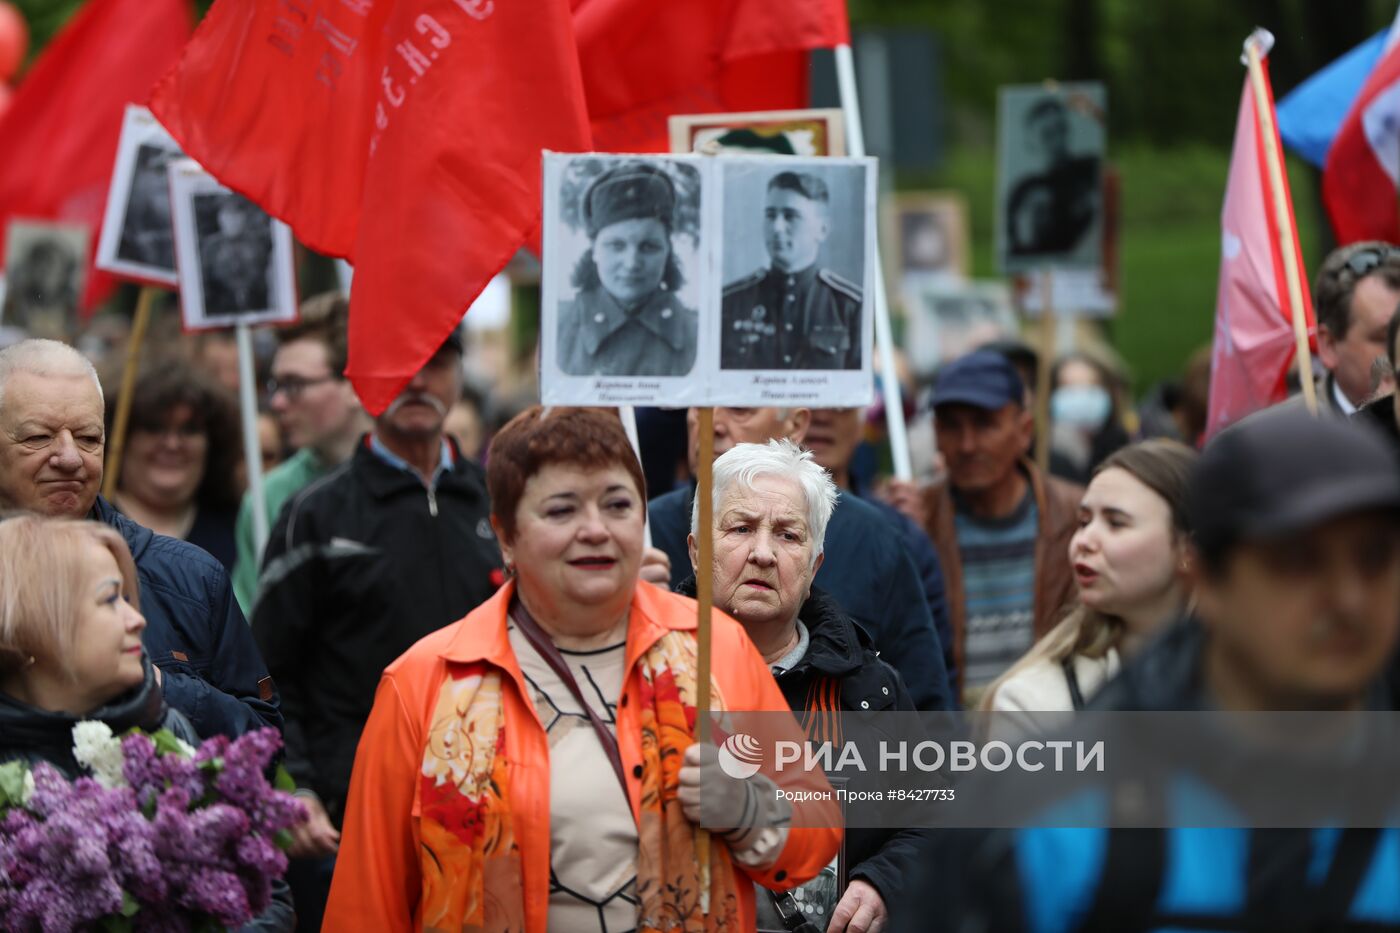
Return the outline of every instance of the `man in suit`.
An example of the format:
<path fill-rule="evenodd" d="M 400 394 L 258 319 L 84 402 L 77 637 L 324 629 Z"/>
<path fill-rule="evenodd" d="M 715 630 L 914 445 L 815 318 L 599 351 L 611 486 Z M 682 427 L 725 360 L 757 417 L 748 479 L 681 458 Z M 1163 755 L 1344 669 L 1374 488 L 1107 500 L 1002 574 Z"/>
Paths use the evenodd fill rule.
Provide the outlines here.
<path fill-rule="evenodd" d="M 811 173 L 784 171 L 774 176 L 767 185 L 764 215 L 765 242 L 772 265 L 725 286 L 722 305 L 721 366 L 727 369 L 783 369 L 806 370 L 857 369 L 861 367 L 861 311 L 863 300 L 861 287 L 818 265 L 821 248 L 830 231 L 829 192 L 825 182 Z"/>

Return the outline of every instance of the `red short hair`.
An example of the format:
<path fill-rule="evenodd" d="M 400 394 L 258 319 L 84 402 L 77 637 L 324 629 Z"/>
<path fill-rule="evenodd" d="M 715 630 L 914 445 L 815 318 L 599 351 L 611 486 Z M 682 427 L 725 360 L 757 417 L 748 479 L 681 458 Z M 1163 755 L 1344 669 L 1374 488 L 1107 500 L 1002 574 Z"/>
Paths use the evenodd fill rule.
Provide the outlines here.
<path fill-rule="evenodd" d="M 528 480 L 546 466 L 553 464 L 567 464 L 587 469 L 601 469 L 620 465 L 631 476 L 645 504 L 646 490 L 643 472 L 615 410 L 603 408 L 559 407 L 544 408 L 536 405 L 517 415 L 493 437 L 487 459 L 487 482 L 493 513 L 508 543 L 514 539 L 518 506 Z"/>

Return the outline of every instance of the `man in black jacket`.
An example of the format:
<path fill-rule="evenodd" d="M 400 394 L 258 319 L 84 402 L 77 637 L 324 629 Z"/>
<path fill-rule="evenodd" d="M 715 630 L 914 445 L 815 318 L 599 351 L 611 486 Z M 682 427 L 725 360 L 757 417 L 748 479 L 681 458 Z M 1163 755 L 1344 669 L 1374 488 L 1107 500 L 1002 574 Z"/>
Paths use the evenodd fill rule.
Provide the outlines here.
<path fill-rule="evenodd" d="M 283 725 L 276 691 L 233 596 L 229 579 L 221 564 L 201 549 L 172 537 L 156 534 L 124 516 L 97 494 L 102 482 L 105 439 L 101 387 L 91 363 L 69 346 L 50 340 L 26 340 L 0 352 L 0 507 L 71 519 L 87 518 L 108 524 L 121 533 L 134 557 L 141 588 L 141 609 L 148 623 L 142 639 L 168 703 L 186 716 L 201 736 L 236 735 L 257 728 Z"/>
<path fill-rule="evenodd" d="M 334 854 L 356 748 L 383 669 L 422 637 L 464 616 L 493 593 L 501 583 L 500 552 L 489 523 L 489 502 L 482 469 L 445 438 L 442 425 L 461 388 L 461 340 L 455 332 L 380 416 L 347 463 L 299 492 L 285 507 L 268 541 L 253 617 L 253 633 L 283 691 L 288 766 L 312 815 L 307 825 L 294 833 L 293 856 L 322 858 Z M 317 895 L 320 905 L 309 903 L 296 881 L 299 914 L 305 916 L 324 904 L 325 890 Z M 327 886 L 329 864 L 322 864 Z"/>

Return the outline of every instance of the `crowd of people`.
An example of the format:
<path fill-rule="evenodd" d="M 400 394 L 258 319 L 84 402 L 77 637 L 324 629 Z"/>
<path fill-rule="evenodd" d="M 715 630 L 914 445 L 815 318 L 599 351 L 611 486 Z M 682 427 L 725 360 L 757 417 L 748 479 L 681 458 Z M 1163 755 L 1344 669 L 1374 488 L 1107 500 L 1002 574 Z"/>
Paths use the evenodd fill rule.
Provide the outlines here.
<path fill-rule="evenodd" d="M 1394 659 L 1400 632 L 1400 248 L 1364 242 L 1335 251 L 1314 286 L 1321 370 L 1316 417 L 1291 400 L 1222 429 L 1207 424 L 1199 362 L 1135 413 L 1121 373 L 1090 353 L 1043 361 L 1018 342 L 991 343 L 943 365 L 928 388 L 934 474 L 927 482 L 877 482 L 862 409 L 715 408 L 712 527 L 695 496 L 701 441 L 697 412 L 640 412 L 640 457 L 613 410 L 512 405 L 466 382 L 463 333 L 452 334 L 379 417 L 368 416 L 346 378 L 348 302 L 334 293 L 307 300 L 298 324 L 270 332 L 263 375 L 266 547 L 255 543 L 230 371 L 218 367 L 219 342 L 168 340 L 145 354 L 121 464 L 105 463 L 115 391 L 108 364 L 61 342 L 32 338 L 0 350 L 0 759 L 46 760 L 74 773 L 68 730 L 80 718 L 204 738 L 276 727 L 307 818 L 292 834 L 288 878 L 256 930 L 912 930 L 1347 929 L 1400 927 L 1399 831 L 1064 828 L 958 831 L 916 826 L 846 829 L 819 793 L 798 801 L 715 768 L 716 746 L 700 741 L 696 575 L 712 581 L 712 707 L 775 714 L 792 735 L 830 736 L 846 715 L 983 710 L 999 735 L 1045 733 L 1078 711 L 1393 710 L 1400 695 Z M 1036 430 L 1036 367 L 1051 366 L 1050 424 Z M 99 494 L 106 471 L 118 471 L 111 498 Z"/>

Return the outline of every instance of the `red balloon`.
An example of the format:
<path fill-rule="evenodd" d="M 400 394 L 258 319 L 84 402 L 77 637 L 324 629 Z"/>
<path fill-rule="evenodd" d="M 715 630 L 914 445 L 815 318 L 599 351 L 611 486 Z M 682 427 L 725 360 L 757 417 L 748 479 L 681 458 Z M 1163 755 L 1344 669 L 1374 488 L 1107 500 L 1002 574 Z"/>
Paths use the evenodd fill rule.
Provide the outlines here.
<path fill-rule="evenodd" d="M 23 16 L 11 3 L 0 0 L 0 81 L 8 81 L 16 75 L 24 61 L 29 43 L 29 29 Z"/>

